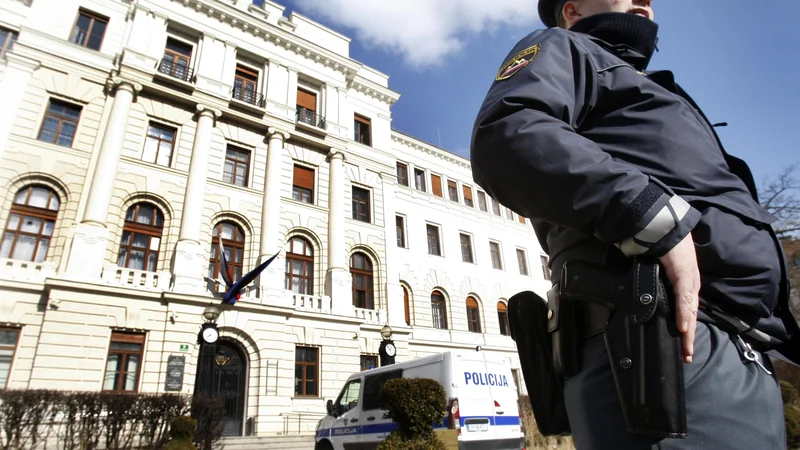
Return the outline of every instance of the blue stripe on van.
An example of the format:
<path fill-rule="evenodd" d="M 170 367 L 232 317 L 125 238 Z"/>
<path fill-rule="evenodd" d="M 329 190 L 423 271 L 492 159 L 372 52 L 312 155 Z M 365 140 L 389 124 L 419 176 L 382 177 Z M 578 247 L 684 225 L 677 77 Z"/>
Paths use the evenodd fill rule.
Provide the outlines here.
<path fill-rule="evenodd" d="M 397 424 L 392 421 L 387 423 L 374 424 L 359 426 L 347 426 L 321 429 L 317 431 L 316 438 L 344 436 L 358 434 L 375 434 L 390 433 L 398 428 Z M 490 424 L 497 426 L 509 426 L 520 425 L 520 418 L 517 416 L 471 416 L 460 418 L 461 426 L 465 427 L 464 421 L 470 419 L 488 419 Z M 446 416 L 442 423 L 433 425 L 433 429 L 446 428 L 450 425 Z"/>

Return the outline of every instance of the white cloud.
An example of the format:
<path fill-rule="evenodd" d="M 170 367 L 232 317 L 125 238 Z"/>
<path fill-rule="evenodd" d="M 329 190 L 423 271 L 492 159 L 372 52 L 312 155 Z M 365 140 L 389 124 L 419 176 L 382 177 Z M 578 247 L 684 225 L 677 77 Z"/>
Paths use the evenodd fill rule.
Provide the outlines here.
<path fill-rule="evenodd" d="M 376 47 L 402 56 L 406 63 L 417 68 L 442 65 L 446 57 L 462 49 L 466 40 L 484 32 L 519 26 L 532 26 L 538 21 L 537 0 L 298 0 L 299 3 L 307 7 L 315 14 L 328 19 L 335 25 L 349 28 L 355 31 L 355 38 L 366 47 Z"/>

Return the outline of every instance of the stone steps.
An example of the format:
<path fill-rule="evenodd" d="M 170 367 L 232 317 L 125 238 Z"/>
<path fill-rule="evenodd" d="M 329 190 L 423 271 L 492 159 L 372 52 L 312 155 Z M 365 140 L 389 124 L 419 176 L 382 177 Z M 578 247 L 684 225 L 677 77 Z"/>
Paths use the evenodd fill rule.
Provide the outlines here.
<path fill-rule="evenodd" d="M 225 438 L 221 441 L 224 446 L 224 450 L 313 450 L 315 443 L 314 434 L 301 434 L 299 435 L 283 435 L 252 437 L 239 437 Z"/>

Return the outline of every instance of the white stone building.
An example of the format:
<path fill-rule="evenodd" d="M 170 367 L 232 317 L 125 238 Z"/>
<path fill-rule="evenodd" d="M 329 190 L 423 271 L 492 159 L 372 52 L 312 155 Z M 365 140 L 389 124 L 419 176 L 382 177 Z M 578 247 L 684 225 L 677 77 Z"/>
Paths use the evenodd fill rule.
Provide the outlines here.
<path fill-rule="evenodd" d="M 376 364 L 381 326 L 390 325 L 400 361 L 448 349 L 502 353 L 516 369 L 519 363 L 503 312 L 506 299 L 522 289 L 546 292 L 548 272 L 531 225 L 486 196 L 472 180 L 469 161 L 391 129 L 391 107 L 401 95 L 388 87 L 388 77 L 348 57 L 350 39 L 267 0 L 5 0 L 0 3 L 0 187 L 0 387 L 165 392 L 169 356 L 185 357 L 180 392 L 193 394 L 200 347 L 197 337 L 206 305 L 220 302 L 206 276 L 218 278 L 220 237 L 239 277 L 279 250 L 280 256 L 234 306 L 220 306 L 221 347 L 236 378 L 229 433 L 263 435 L 311 430 L 349 373 Z"/>

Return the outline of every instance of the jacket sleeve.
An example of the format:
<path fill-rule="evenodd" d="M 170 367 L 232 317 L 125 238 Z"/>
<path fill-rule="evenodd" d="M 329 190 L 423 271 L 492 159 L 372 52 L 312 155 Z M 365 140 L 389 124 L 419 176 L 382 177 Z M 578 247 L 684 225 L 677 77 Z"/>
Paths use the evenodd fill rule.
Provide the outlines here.
<path fill-rule="evenodd" d="M 646 175 L 630 164 L 613 158 L 592 141 L 582 136 L 577 130 L 591 124 L 582 122 L 597 107 L 598 75 L 590 57 L 582 47 L 561 30 L 549 30 L 532 35 L 511 54 L 538 43 L 540 51 L 522 70 L 509 78 L 493 83 L 478 114 L 473 130 L 470 155 L 474 181 L 501 203 L 522 215 L 580 231 L 617 246 L 628 256 L 642 255 L 661 256 L 683 239 L 698 222 L 701 214 L 659 181 Z"/>

